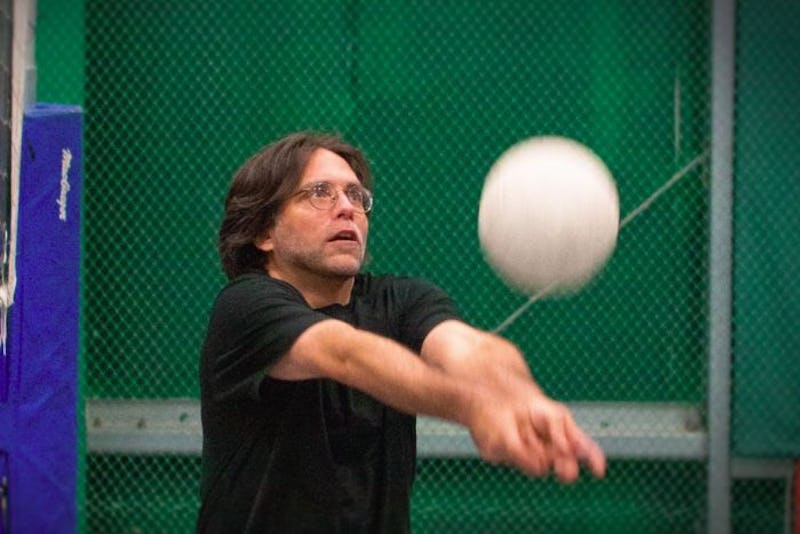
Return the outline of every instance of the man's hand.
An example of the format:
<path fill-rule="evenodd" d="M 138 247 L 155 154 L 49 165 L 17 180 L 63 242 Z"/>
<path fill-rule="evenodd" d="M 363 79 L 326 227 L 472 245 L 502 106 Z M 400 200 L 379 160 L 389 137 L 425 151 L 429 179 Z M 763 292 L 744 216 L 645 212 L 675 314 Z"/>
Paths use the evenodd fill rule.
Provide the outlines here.
<path fill-rule="evenodd" d="M 471 385 L 474 398 L 466 408 L 469 412 L 465 418 L 475 443 L 483 459 L 491 462 L 511 465 L 532 476 L 543 476 L 552 471 L 564 482 L 574 481 L 579 473 L 579 465 L 584 463 L 595 476 L 603 477 L 606 467 L 606 460 L 599 446 L 578 427 L 566 406 L 547 397 L 534 380 L 523 357 L 515 345 L 502 338 L 476 329 L 460 321 L 447 321 L 436 327 L 424 341 L 422 353 L 423 359 L 448 374 Z"/>
<path fill-rule="evenodd" d="M 498 395 L 497 391 L 488 390 L 476 395 L 468 425 L 473 439 L 483 459 L 492 463 L 508 465 L 517 468 L 531 476 L 544 476 L 552 471 L 564 483 L 574 482 L 579 476 L 579 465 L 583 464 L 597 477 L 603 477 L 606 469 L 606 459 L 598 445 L 578 427 L 568 409 L 562 404 L 547 397 L 532 387 L 525 388 L 522 384 L 513 392 Z"/>

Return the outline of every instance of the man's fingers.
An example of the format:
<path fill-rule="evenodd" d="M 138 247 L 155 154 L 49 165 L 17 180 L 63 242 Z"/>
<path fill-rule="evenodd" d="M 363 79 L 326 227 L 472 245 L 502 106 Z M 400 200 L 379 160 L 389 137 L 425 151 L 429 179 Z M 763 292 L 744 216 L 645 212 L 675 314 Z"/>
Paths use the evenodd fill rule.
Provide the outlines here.
<path fill-rule="evenodd" d="M 566 407 L 557 407 L 551 412 L 544 412 L 551 417 L 546 417 L 539 426 L 542 436 L 552 453 L 553 459 L 553 468 L 555 473 L 562 482 L 570 482 L 576 479 L 579 474 L 579 463 L 584 463 L 594 476 L 600 478 L 604 477 L 607 467 L 605 455 L 597 443 L 593 440 L 579 427 Z"/>
<path fill-rule="evenodd" d="M 604 478 L 607 467 L 607 463 L 605 455 L 599 447 L 592 442 L 589 453 L 587 455 L 586 461 L 589 468 L 594 475 L 598 478 Z"/>
<path fill-rule="evenodd" d="M 597 443 L 582 431 L 578 430 L 579 432 L 577 444 L 577 452 L 578 456 L 596 478 L 604 478 L 607 467 L 607 463 L 605 455 Z"/>
<path fill-rule="evenodd" d="M 568 456 L 558 456 L 554 462 L 554 471 L 559 480 L 564 483 L 571 483 L 578 479 L 579 473 L 579 466 L 577 461 L 574 457 Z"/>
<path fill-rule="evenodd" d="M 504 464 L 518 469 L 530 476 L 538 477 L 546 475 L 549 469 L 550 465 L 545 448 L 536 435 L 528 425 L 520 425 L 511 418 L 507 423 L 498 425 L 493 429 L 480 429 L 486 431 L 473 433 L 473 439 L 483 460 L 493 464 Z"/>
<path fill-rule="evenodd" d="M 606 470 L 606 458 L 599 446 L 578 427 L 566 407 L 545 398 L 542 404 L 533 405 L 527 401 L 513 408 L 506 414 L 511 417 L 496 419 L 487 427 L 481 428 L 473 437 L 484 460 L 514 467 L 533 477 L 546 476 L 551 469 L 560 481 L 567 483 L 575 481 L 580 475 L 580 464 L 584 463 L 595 477 L 602 478 Z"/>
<path fill-rule="evenodd" d="M 551 461 L 548 448 L 527 419 L 518 422 L 518 426 L 519 440 L 515 442 L 515 448 L 512 452 L 513 458 L 513 463 L 518 465 L 524 469 L 527 474 L 538 477 L 546 475 L 550 468 Z"/>
<path fill-rule="evenodd" d="M 568 411 L 564 408 L 557 410 L 554 416 L 549 419 L 548 432 L 550 441 L 557 455 L 569 455 L 573 454 L 573 449 L 571 441 L 568 437 L 568 431 L 574 424 Z"/>

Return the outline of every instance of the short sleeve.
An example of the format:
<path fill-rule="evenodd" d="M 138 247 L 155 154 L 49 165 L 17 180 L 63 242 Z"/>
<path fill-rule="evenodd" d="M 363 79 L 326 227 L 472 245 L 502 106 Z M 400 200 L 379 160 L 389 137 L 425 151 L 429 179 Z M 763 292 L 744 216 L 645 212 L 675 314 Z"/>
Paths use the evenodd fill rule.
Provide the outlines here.
<path fill-rule="evenodd" d="M 290 285 L 262 274 L 247 274 L 234 280 L 220 292 L 213 307 L 203 348 L 203 382 L 218 400 L 242 397 L 258 398 L 261 383 L 266 377 L 267 368 L 290 350 L 294 342 L 308 327 L 329 317 L 310 308 L 297 290 Z"/>
<path fill-rule="evenodd" d="M 425 339 L 432 329 L 443 321 L 453 319 L 460 319 L 456 305 L 446 292 L 437 286 L 425 280 L 410 278 L 398 278 L 397 282 L 399 289 L 403 296 L 403 304 L 400 319 L 400 334 L 404 342 L 414 351 L 419 353 Z"/>

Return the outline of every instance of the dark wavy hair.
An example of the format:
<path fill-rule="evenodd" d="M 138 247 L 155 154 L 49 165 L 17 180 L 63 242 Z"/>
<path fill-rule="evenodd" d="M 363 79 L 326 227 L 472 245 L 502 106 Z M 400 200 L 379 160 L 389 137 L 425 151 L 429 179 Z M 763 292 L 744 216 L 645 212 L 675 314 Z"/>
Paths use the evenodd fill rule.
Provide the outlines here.
<path fill-rule="evenodd" d="M 365 187 L 371 190 L 372 180 L 368 162 L 362 151 L 345 141 L 338 135 L 316 132 L 299 132 L 284 137 L 264 147 L 245 162 L 233 176 L 225 203 L 224 214 L 219 233 L 218 247 L 223 270 L 229 280 L 251 269 L 264 269 L 267 255 L 253 244 L 274 222 L 279 209 L 295 190 L 310 157 L 314 151 L 321 148 L 334 152 L 345 160 Z"/>

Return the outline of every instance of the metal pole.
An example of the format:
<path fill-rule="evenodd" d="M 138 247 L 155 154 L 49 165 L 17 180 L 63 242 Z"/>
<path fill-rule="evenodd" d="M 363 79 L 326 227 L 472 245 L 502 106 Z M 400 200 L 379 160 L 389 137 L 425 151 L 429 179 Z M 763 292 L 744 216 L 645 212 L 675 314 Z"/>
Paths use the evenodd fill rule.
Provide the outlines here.
<path fill-rule="evenodd" d="M 711 23 L 711 69 L 712 77 L 711 100 L 711 158 L 709 288 L 709 385 L 708 418 L 709 429 L 707 506 L 708 532 L 712 534 L 729 534 L 731 530 L 731 456 L 730 452 L 731 420 L 732 301 L 733 147 L 735 41 L 735 0 L 713 0 Z"/>
<path fill-rule="evenodd" d="M 35 99 L 35 55 L 33 49 L 35 42 L 35 18 L 36 0 L 12 0 L 11 25 L 10 88 L 10 113 L 9 118 L 10 130 L 8 191 L 0 192 L 8 196 L 1 201 L 6 203 L 7 209 L 0 238 L 2 262 L 2 276 L 0 282 L 0 354 L 5 356 L 7 333 L 7 311 L 14 302 L 16 283 L 16 234 L 17 230 L 19 182 L 23 112 L 26 105 L 32 104 Z"/>

